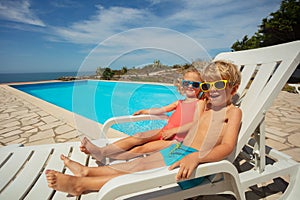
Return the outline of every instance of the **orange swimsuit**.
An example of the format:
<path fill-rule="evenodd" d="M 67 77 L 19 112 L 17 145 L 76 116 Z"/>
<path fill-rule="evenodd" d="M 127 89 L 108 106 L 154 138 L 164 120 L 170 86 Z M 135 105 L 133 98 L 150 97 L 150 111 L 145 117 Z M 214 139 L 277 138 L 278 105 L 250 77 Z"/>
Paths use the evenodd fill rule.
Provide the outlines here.
<path fill-rule="evenodd" d="M 172 115 L 170 117 L 166 126 L 164 126 L 162 130 L 167 130 L 172 128 L 179 127 L 185 124 L 192 122 L 194 118 L 194 114 L 196 109 L 196 106 L 198 102 L 198 100 L 197 100 L 190 102 L 183 102 L 183 100 L 179 100 L 176 109 Z M 177 134 L 173 136 L 175 137 L 170 138 L 170 140 L 174 140 L 174 139 L 180 142 L 185 138 L 186 134 L 182 134 L 178 135 Z M 162 135 L 160 139 L 162 140 Z"/>

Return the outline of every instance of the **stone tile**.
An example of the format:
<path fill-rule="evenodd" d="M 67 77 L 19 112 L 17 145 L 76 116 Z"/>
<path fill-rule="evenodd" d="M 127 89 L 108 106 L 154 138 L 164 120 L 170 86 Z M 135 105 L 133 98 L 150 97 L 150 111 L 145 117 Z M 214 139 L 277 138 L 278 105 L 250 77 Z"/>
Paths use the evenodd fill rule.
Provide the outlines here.
<path fill-rule="evenodd" d="M 29 120 L 33 118 L 39 117 L 40 116 L 35 113 L 30 113 L 20 116 L 16 116 L 17 119 L 28 120 Z"/>
<path fill-rule="evenodd" d="M 295 127 L 300 128 L 300 124 L 296 123 L 286 123 L 286 126 L 289 127 Z"/>
<path fill-rule="evenodd" d="M 39 132 L 36 134 L 30 137 L 29 138 L 29 142 L 33 142 L 38 140 L 42 140 L 46 138 L 51 138 L 55 137 L 55 135 L 52 129 L 48 130 Z"/>
<path fill-rule="evenodd" d="M 7 132 L 15 130 L 20 128 L 20 126 L 16 126 L 12 127 L 6 128 L 0 130 L 0 135 L 4 133 L 8 133 Z"/>
<path fill-rule="evenodd" d="M 297 113 L 293 112 L 287 117 L 295 119 L 300 119 L 300 113 Z"/>
<path fill-rule="evenodd" d="M 281 150 L 290 148 L 290 146 L 286 144 L 284 144 L 280 142 L 270 139 L 267 139 L 266 141 L 266 145 L 267 145 L 273 148 L 274 149 L 281 151 Z"/>
<path fill-rule="evenodd" d="M 23 144 L 26 146 L 40 145 L 43 144 L 52 144 L 56 143 L 54 139 L 55 138 L 50 137 L 52 138 L 47 138 L 34 141 Z"/>
<path fill-rule="evenodd" d="M 57 136 L 56 138 L 73 138 L 78 137 L 78 131 L 74 130 L 76 131 L 73 131 L 63 134 Z"/>
<path fill-rule="evenodd" d="M 4 114 L 0 114 L 0 120 L 5 119 L 6 119 L 10 116 L 9 115 L 8 113 L 2 113 Z"/>
<path fill-rule="evenodd" d="M 300 136 L 300 133 L 295 133 L 297 134 L 293 134 L 288 137 L 288 141 L 292 144 L 298 147 L 300 147 L 300 138 L 299 140 Z"/>
<path fill-rule="evenodd" d="M 38 132 L 25 132 L 19 135 L 23 138 L 28 138 L 36 134 Z"/>
<path fill-rule="evenodd" d="M 36 112 L 39 116 L 44 117 L 50 115 L 44 111 L 38 111 Z"/>
<path fill-rule="evenodd" d="M 15 135 L 10 137 L 2 139 L 1 138 L 1 143 L 8 144 L 8 143 L 18 139 L 21 137 L 17 135 Z"/>
<path fill-rule="evenodd" d="M 22 131 L 18 129 L 17 130 L 11 131 L 1 135 L 6 138 L 7 137 L 14 136 L 12 135 L 17 135 L 23 133 L 23 131 Z"/>
<path fill-rule="evenodd" d="M 64 122 L 58 121 L 50 124 L 46 124 L 42 126 L 39 127 L 40 130 L 44 130 L 51 129 L 55 127 L 57 127 L 64 124 Z"/>
<path fill-rule="evenodd" d="M 14 116 L 23 115 L 29 112 L 29 110 L 27 109 L 22 110 L 9 113 L 11 114 L 9 115 Z"/>
<path fill-rule="evenodd" d="M 7 143 L 8 144 L 25 144 L 27 142 L 27 138 L 21 138 L 23 137 L 20 138 Z"/>
<path fill-rule="evenodd" d="M 68 125 L 61 125 L 63 126 L 59 126 L 56 128 L 54 130 L 56 134 L 62 134 L 68 132 L 72 130 L 74 130 L 74 128 Z"/>
<path fill-rule="evenodd" d="M 9 119 L 5 119 L 1 120 L 0 118 L 0 126 L 3 126 L 9 123 L 13 122 L 18 121 L 17 119 L 13 118 L 7 118 Z"/>
<path fill-rule="evenodd" d="M 296 119 L 284 117 L 281 117 L 281 121 L 283 122 L 287 122 L 291 123 L 300 124 L 300 119 Z"/>
<path fill-rule="evenodd" d="M 37 123 L 41 120 L 38 118 L 35 118 L 31 119 L 21 120 L 21 122 L 23 126 L 32 125 Z"/>
<path fill-rule="evenodd" d="M 34 128 L 33 126 L 24 126 L 20 128 L 20 130 L 27 131 Z"/>
<path fill-rule="evenodd" d="M 286 132 L 290 134 L 291 133 L 296 132 L 300 132 L 299 128 L 300 130 L 300 128 L 296 127 L 292 127 L 294 126 L 290 127 L 284 130 L 286 131 Z"/>
<path fill-rule="evenodd" d="M 278 128 L 283 126 L 283 123 L 278 120 L 279 121 L 275 121 L 271 123 L 269 122 L 266 123 L 267 126 L 265 127 L 272 127 L 274 129 L 278 129 Z"/>
<path fill-rule="evenodd" d="M 280 130 L 279 131 L 277 127 L 277 131 L 276 128 L 272 128 L 266 127 L 265 131 L 268 133 L 272 134 L 277 136 L 284 137 L 288 136 L 288 134 Z"/>
<path fill-rule="evenodd" d="M 31 126 L 38 127 L 45 125 L 45 123 L 41 121 L 35 124 L 31 124 L 33 125 Z"/>
<path fill-rule="evenodd" d="M 6 124 L 4 124 L 1 126 L 8 127 L 12 127 L 17 126 L 21 124 L 19 121 L 13 121 Z"/>
<path fill-rule="evenodd" d="M 7 113 L 16 112 L 18 110 L 11 108 L 10 109 L 6 109 L 3 113 Z"/>
<path fill-rule="evenodd" d="M 48 124 L 48 123 L 52 123 L 53 122 L 58 121 L 58 119 L 52 116 L 45 116 L 47 117 L 42 117 L 41 120 Z"/>
<path fill-rule="evenodd" d="M 40 112 L 42 110 L 38 108 L 34 108 L 29 110 L 31 111 L 29 112 Z"/>
<path fill-rule="evenodd" d="M 266 133 L 266 138 L 269 138 L 282 143 L 286 142 L 286 139 L 272 134 L 268 133 Z"/>
<path fill-rule="evenodd" d="M 36 133 L 40 130 L 37 128 L 33 128 L 31 129 L 24 132 L 26 133 Z"/>
<path fill-rule="evenodd" d="M 280 151 L 286 154 L 291 156 L 295 161 L 300 162 L 300 155 L 299 157 L 300 153 L 300 148 L 292 148 L 292 149 Z"/>

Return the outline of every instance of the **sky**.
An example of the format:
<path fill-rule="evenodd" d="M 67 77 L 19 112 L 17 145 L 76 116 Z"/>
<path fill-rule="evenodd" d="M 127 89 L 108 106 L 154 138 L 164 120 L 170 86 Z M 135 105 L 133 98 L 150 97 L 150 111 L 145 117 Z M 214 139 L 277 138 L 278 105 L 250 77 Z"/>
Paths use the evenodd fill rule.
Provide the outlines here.
<path fill-rule="evenodd" d="M 0 0 L 0 73 L 62 72 L 79 71 L 96 71 L 96 67 L 109 67 L 113 69 L 140 67 L 158 60 L 164 65 L 184 64 L 200 59 L 207 60 L 211 59 L 218 53 L 231 50 L 232 44 L 246 35 L 251 36 L 257 31 L 262 19 L 268 17 L 271 12 L 275 12 L 279 9 L 281 0 L 254 0 L 250 1 L 238 0 L 111 0 L 29 0 Z"/>

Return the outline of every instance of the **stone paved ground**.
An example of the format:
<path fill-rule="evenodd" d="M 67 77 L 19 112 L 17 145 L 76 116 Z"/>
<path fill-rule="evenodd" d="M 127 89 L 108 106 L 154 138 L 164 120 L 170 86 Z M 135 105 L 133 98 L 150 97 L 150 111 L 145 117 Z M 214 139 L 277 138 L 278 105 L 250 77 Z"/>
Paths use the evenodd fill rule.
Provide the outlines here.
<path fill-rule="evenodd" d="M 79 136 L 78 133 L 74 127 L 61 119 L 46 112 L 36 105 L 32 104 L 32 103 L 20 98 L 4 88 L 0 86 L 0 145 L 2 146 L 12 144 L 36 145 L 39 144 L 47 144 L 60 142 L 77 141 Z"/>
<path fill-rule="evenodd" d="M 278 96 L 271 107 L 268 111 L 266 117 L 266 136 L 267 138 L 266 143 L 273 148 L 280 151 L 293 157 L 293 159 L 299 162 L 300 160 L 300 139 L 299 141 L 300 135 L 300 95 L 298 94 L 290 93 L 282 91 Z"/>
<path fill-rule="evenodd" d="M 52 107 L 47 104 L 42 106 L 41 102 L 33 99 L 4 85 L 0 85 L 0 147 L 11 144 L 23 144 L 26 146 L 31 145 L 56 143 L 60 142 L 79 141 L 79 137 L 82 136 L 81 131 L 78 131 L 76 124 L 72 123 L 70 119 L 73 115 L 68 112 L 61 110 L 53 112 Z M 300 95 L 282 91 L 276 99 L 271 107 L 268 111 L 266 117 L 266 143 L 273 148 L 289 155 L 295 160 L 299 162 L 300 158 Z M 267 198 L 269 200 L 276 199 L 279 197 L 275 194 Z M 217 196 L 217 199 L 232 199 L 229 197 Z M 215 197 L 209 197 L 209 199 L 215 199 Z M 201 198 L 200 199 L 207 199 L 208 197 Z M 253 199 L 257 198 L 249 198 Z"/>

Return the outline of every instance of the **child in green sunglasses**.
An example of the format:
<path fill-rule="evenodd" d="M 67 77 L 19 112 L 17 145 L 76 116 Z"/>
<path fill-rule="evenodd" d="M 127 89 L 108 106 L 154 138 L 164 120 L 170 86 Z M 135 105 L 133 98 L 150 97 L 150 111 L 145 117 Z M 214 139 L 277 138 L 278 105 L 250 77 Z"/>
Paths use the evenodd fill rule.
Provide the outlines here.
<path fill-rule="evenodd" d="M 158 115 L 168 112 L 174 111 L 170 117 L 166 125 L 161 129 L 152 130 L 135 134 L 135 135 L 127 137 L 109 145 L 104 147 L 98 147 L 85 137 L 82 140 L 80 148 L 82 152 L 90 154 L 95 158 L 100 161 L 105 157 L 116 159 L 128 159 L 139 156 L 146 153 L 150 153 L 164 148 L 172 144 L 174 140 L 181 142 L 184 138 L 190 128 L 196 112 L 201 112 L 204 110 L 205 104 L 203 99 L 199 100 L 201 92 L 200 88 L 200 84 L 202 80 L 200 74 L 196 69 L 192 67 L 184 72 L 182 81 L 179 79 L 175 85 L 181 94 L 185 95 L 185 99 L 176 101 L 166 106 L 159 108 L 153 108 L 144 110 L 140 110 L 134 113 L 133 115 L 147 114 Z"/>
<path fill-rule="evenodd" d="M 60 173 L 54 170 L 46 170 L 46 176 L 49 187 L 59 191 L 66 192 L 73 195 L 79 195 L 86 191 L 98 190 L 107 182 L 113 178 L 122 175 L 140 171 L 147 170 L 164 166 L 170 166 L 169 170 L 180 167 L 176 177 L 177 181 L 189 178 L 197 166 L 202 163 L 219 161 L 227 157 L 234 150 L 238 136 L 241 121 L 242 113 L 240 109 L 232 105 L 231 98 L 235 93 L 240 82 L 240 76 L 235 65 L 222 61 L 215 61 L 208 66 L 204 71 L 203 77 L 206 82 L 215 82 L 219 80 L 226 80 L 233 84 L 227 84 L 223 90 L 217 90 L 213 87 L 206 93 L 209 99 L 209 103 L 206 108 L 192 125 L 183 141 L 174 143 L 168 147 L 160 151 L 153 153 L 148 156 L 135 159 L 125 163 L 114 164 L 109 166 L 91 167 L 84 166 L 64 156 L 61 157 L 65 164 L 74 174 L 73 176 Z M 196 182 L 186 181 L 179 183 L 182 188 L 188 188 L 200 183 L 203 179 L 198 178 Z"/>

